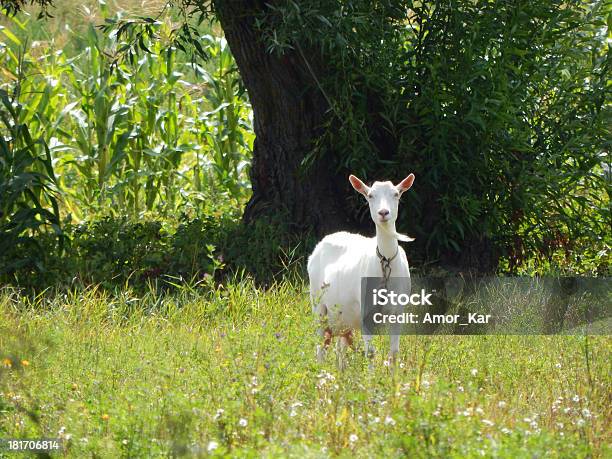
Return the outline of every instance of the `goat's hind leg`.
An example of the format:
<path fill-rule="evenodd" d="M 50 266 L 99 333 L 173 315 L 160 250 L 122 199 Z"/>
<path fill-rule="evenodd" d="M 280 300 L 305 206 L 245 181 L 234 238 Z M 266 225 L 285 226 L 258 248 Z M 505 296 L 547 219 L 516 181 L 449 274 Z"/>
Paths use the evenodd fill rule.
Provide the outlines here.
<path fill-rule="evenodd" d="M 347 365 L 347 349 L 350 348 L 354 351 L 353 339 L 352 334 L 352 330 L 348 329 L 339 334 L 339 339 L 338 339 L 336 352 L 337 356 L 337 365 L 340 370 L 344 370 Z"/>
<path fill-rule="evenodd" d="M 343 340 L 343 344 L 347 347 L 351 348 L 351 350 L 355 351 L 355 348 L 353 340 L 353 335 L 352 330 L 349 329 L 341 334 L 341 339 Z"/>

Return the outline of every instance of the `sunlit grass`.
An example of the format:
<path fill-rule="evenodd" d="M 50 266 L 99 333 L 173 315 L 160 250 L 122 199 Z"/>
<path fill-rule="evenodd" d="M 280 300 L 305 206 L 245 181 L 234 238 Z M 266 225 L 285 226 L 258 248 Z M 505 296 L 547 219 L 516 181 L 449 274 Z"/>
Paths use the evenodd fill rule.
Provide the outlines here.
<path fill-rule="evenodd" d="M 317 364 L 313 355 L 317 340 L 304 286 L 299 281 L 278 283 L 266 292 L 256 288 L 250 281 L 236 281 L 207 293 L 188 288 L 169 297 L 150 293 L 139 296 L 127 290 L 111 295 L 94 288 L 75 293 L 41 296 L 32 302 L 7 289 L 0 297 L 0 437 L 63 437 L 69 456 L 146 457 L 170 454 L 194 456 L 212 454 L 312 457 L 343 456 L 478 457 L 482 456 L 529 457 L 551 454 L 555 457 L 603 457 L 609 454 L 610 337 L 533 336 L 433 337 L 402 337 L 400 365 L 394 374 L 385 363 L 387 341 L 382 337 L 376 340 L 377 353 L 372 370 L 360 352 L 349 352 L 347 370 L 339 372 L 332 352 L 324 364 Z"/>

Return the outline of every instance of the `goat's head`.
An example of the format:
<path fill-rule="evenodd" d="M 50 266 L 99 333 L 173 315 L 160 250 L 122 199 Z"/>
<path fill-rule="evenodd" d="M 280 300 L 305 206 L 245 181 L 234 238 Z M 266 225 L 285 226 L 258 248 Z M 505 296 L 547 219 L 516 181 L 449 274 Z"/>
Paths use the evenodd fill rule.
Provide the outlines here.
<path fill-rule="evenodd" d="M 371 217 L 375 224 L 386 228 L 397 220 L 399 200 L 401 195 L 411 187 L 415 178 L 414 174 L 410 174 L 396 186 L 391 181 L 381 182 L 376 182 L 370 187 L 364 184 L 360 179 L 353 175 L 349 175 L 349 180 L 354 189 L 366 197 L 369 206 Z"/>

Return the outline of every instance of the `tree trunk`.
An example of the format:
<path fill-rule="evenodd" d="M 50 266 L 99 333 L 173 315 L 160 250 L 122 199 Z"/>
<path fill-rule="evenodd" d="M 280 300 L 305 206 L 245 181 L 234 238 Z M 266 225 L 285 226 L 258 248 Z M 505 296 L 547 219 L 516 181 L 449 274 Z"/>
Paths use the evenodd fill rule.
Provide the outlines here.
<path fill-rule="evenodd" d="M 268 52 L 260 31 L 256 26 L 256 18 L 278 0 L 215 0 L 215 10 L 248 92 L 254 115 L 255 141 L 250 175 L 253 193 L 244 211 L 244 221 L 248 223 L 261 218 L 282 217 L 292 233 L 312 231 L 319 237 L 340 230 L 373 231 L 373 226 L 361 200 L 350 188 L 346 171 L 338 172 L 337 155 L 328 149 L 308 168 L 302 168 L 301 164 L 306 155 L 312 151 L 314 141 L 321 136 L 323 124 L 329 115 L 329 105 L 317 83 L 325 77 L 326 65 L 321 60 L 321 50 L 304 48 L 285 51 L 282 55 Z M 441 264 L 489 272 L 496 264 L 496 257 L 491 255 L 491 244 L 481 239 L 465 242 L 462 254 L 451 252 L 440 257 Z M 373 105 L 372 123 L 368 128 L 371 139 L 390 160 L 398 150 L 377 121 L 380 108 Z M 423 204 L 427 209 L 422 226 L 426 231 L 437 226 L 437 190 L 431 190 L 427 199 L 431 202 Z M 410 249 L 412 259 L 426 259 L 426 237 L 420 237 Z"/>
<path fill-rule="evenodd" d="M 280 55 L 268 53 L 262 37 L 255 28 L 255 17 L 267 8 L 266 2 L 255 0 L 224 0 L 214 2 L 217 14 L 249 95 L 253 109 L 255 138 L 252 165 L 250 175 L 253 193 L 245 209 L 244 218 L 247 223 L 263 216 L 283 215 L 294 231 L 313 230 L 320 235 L 335 231 L 350 226 L 346 200 L 348 192 L 348 180 L 343 174 L 335 173 L 334 155 L 326 154 L 324 160 L 303 171 L 300 165 L 306 154 L 312 150 L 313 142 L 320 134 L 320 128 L 329 106 L 316 86 L 313 74 L 320 71 L 317 54 L 303 49 L 304 57 L 296 49 Z"/>

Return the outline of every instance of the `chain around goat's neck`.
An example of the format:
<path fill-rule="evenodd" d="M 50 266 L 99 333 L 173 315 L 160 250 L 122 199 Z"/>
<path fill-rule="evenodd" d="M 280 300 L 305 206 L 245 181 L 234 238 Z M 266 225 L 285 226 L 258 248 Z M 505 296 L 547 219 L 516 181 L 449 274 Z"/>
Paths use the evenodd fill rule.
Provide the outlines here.
<path fill-rule="evenodd" d="M 391 275 L 391 262 L 395 259 L 397 255 L 399 250 L 399 245 L 395 253 L 391 258 L 384 257 L 380 252 L 380 251 L 377 245 L 376 250 L 377 255 L 380 260 L 381 267 L 382 271 L 383 282 L 382 286 L 386 289 L 388 285 L 388 281 Z"/>

